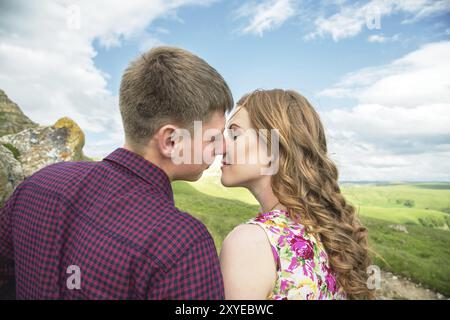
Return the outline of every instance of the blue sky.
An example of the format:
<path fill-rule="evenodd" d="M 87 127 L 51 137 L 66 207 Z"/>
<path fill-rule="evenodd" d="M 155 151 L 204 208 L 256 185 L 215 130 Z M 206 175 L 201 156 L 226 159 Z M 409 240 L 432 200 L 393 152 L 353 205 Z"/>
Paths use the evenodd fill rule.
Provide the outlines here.
<path fill-rule="evenodd" d="M 155 45 L 163 44 L 183 47 L 201 56 L 218 70 L 229 84 L 236 101 L 245 93 L 258 88 L 287 88 L 297 90 L 309 99 L 318 110 L 327 129 L 331 152 L 340 169 L 342 180 L 450 180 L 450 138 L 450 78 L 450 1 L 406 0 L 338 1 L 266 0 L 244 1 L 179 0 L 174 1 L 104 1 L 62 0 L 49 2 L 7 1 L 0 5 L 0 86 L 33 120 L 49 125 L 62 116 L 69 116 L 79 123 L 86 134 L 85 153 L 101 158 L 123 143 L 117 103 L 118 90 L 122 73 L 131 59 Z"/>
<path fill-rule="evenodd" d="M 236 98 L 258 87 L 267 88 L 277 87 L 297 89 L 312 99 L 318 99 L 314 94 L 331 86 L 347 73 L 366 67 L 385 64 L 410 52 L 429 42 L 449 39 L 449 34 L 444 33 L 450 26 L 450 13 L 443 12 L 414 23 L 401 23 L 412 15 L 402 12 L 380 17 L 381 29 L 370 29 L 366 27 L 356 36 L 335 42 L 330 35 L 309 41 L 303 38 L 314 28 L 302 23 L 301 16 L 290 18 L 279 27 L 266 30 L 262 35 L 244 34 L 239 30 L 246 22 L 235 18 L 235 13 L 242 5 L 242 1 L 219 1 L 207 6 L 195 6 L 183 7 L 177 10 L 177 17 L 163 17 L 156 20 L 146 28 L 147 32 L 155 36 L 155 44 L 164 44 L 183 47 L 194 52 L 204 58 L 220 72 L 229 84 Z M 94 46 L 97 52 L 94 61 L 97 67 L 111 76 L 107 88 L 117 94 L 122 73 L 130 60 L 144 50 L 139 38 L 125 41 L 119 47 L 105 48 L 95 41 Z M 399 35 L 399 40 L 390 42 L 369 42 L 367 38 L 374 35 L 388 37 Z M 324 108 L 337 102 L 323 98 L 315 102 Z M 338 6 L 330 5 L 329 14 L 335 13 Z"/>

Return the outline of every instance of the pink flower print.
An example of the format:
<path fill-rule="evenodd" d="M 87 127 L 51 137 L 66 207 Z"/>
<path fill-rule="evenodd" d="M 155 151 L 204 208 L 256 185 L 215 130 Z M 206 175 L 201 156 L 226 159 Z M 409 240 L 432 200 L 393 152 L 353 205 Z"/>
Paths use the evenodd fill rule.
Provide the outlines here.
<path fill-rule="evenodd" d="M 277 227 L 271 226 L 270 225 L 269 230 L 275 234 L 279 234 L 280 233 L 280 229 Z"/>
<path fill-rule="evenodd" d="M 305 264 L 307 263 L 303 264 L 302 268 L 303 274 L 309 277 L 310 276 L 306 267 L 307 264 Z"/>
<path fill-rule="evenodd" d="M 327 285 L 328 291 L 332 292 L 330 293 L 335 293 L 336 289 L 336 283 L 335 279 L 331 274 L 327 274 L 325 280 Z"/>
<path fill-rule="evenodd" d="M 280 291 L 283 292 L 287 289 L 292 285 L 292 281 L 291 281 L 284 279 L 282 281 L 281 279 L 280 287 Z"/>
<path fill-rule="evenodd" d="M 258 214 L 256 218 L 255 216 L 255 221 L 264 223 L 265 221 L 266 223 L 267 219 L 263 214 Z"/>
<path fill-rule="evenodd" d="M 313 248 L 313 244 L 309 241 L 298 235 L 295 235 L 290 241 L 290 245 L 292 250 L 296 253 L 297 257 L 300 257 L 306 260 L 309 260 L 313 258 L 314 254 Z"/>
<path fill-rule="evenodd" d="M 280 258 L 276 248 L 272 245 L 271 246 L 272 251 L 275 261 L 276 261 L 276 265 L 277 271 L 280 270 L 281 267 Z"/>
<path fill-rule="evenodd" d="M 324 300 L 326 297 L 325 293 L 321 290 L 319 292 L 319 296 L 318 300 Z"/>
<path fill-rule="evenodd" d="M 331 273 L 331 269 L 330 268 L 327 264 L 328 263 L 322 263 L 321 266 L 322 272 L 325 274 L 329 274 Z"/>
<path fill-rule="evenodd" d="M 278 244 L 281 248 L 283 246 L 285 238 L 287 237 L 285 236 L 280 236 L 278 239 Z"/>
<path fill-rule="evenodd" d="M 293 256 L 295 257 L 292 257 L 289 267 L 285 270 L 288 272 L 293 273 L 293 269 L 294 270 L 300 265 L 298 261 L 297 257 Z"/>
<path fill-rule="evenodd" d="M 313 300 L 314 296 L 314 293 L 312 292 L 308 293 L 306 296 L 306 300 Z"/>
<path fill-rule="evenodd" d="M 311 266 L 308 261 L 304 263 L 302 268 L 304 275 L 309 276 L 307 277 L 312 278 L 314 277 L 313 274 L 313 270 Z"/>
<path fill-rule="evenodd" d="M 321 261 L 326 261 L 328 258 L 326 253 L 324 252 L 326 251 L 320 251 L 319 257 L 323 260 Z"/>

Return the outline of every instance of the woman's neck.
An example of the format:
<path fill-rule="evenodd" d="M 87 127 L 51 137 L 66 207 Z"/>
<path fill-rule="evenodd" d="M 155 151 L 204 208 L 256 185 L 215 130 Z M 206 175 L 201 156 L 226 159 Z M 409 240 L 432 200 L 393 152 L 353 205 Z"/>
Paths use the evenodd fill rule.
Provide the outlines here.
<path fill-rule="evenodd" d="M 255 183 L 248 187 L 249 190 L 253 195 L 259 203 L 261 208 L 261 212 L 267 212 L 271 210 L 276 209 L 286 210 L 286 207 L 280 204 L 278 198 L 274 194 L 269 181 L 259 181 Z"/>

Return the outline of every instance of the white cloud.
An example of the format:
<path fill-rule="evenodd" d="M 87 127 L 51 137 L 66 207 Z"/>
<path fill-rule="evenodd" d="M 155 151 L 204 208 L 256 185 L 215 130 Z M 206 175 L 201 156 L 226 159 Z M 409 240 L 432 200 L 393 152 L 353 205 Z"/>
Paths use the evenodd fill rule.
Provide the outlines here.
<path fill-rule="evenodd" d="M 131 1 L 126 3 L 118 0 L 90 1 L 86 0 L 72 1 L 65 0 L 53 1 L 15 1 L 11 0 L 0 3 L 0 88 L 4 89 L 11 99 L 17 102 L 29 117 L 42 124 L 50 124 L 63 116 L 69 116 L 81 126 L 87 135 L 85 151 L 89 155 L 103 155 L 112 148 L 122 144 L 122 129 L 119 113 L 117 99 L 107 88 L 108 75 L 99 70 L 93 62 L 96 52 L 93 45 L 94 41 L 107 48 L 121 45 L 123 41 L 143 34 L 141 46 L 158 43 L 156 36 L 144 33 L 147 26 L 157 18 L 175 15 L 174 10 L 185 5 L 196 5 L 209 4 L 212 0 L 174 0 L 170 1 L 148 0 Z M 157 30 L 156 35 L 165 31 Z M 109 145 L 105 145 L 105 141 L 110 141 Z M 104 148 L 97 147 L 104 144 Z"/>
<path fill-rule="evenodd" d="M 329 135 L 331 152 L 341 168 L 343 180 L 450 180 L 450 76 L 450 42 L 440 42 L 427 45 L 387 65 L 376 68 L 367 68 L 345 76 L 337 85 L 320 93 L 334 98 L 349 97 L 357 100 L 356 106 L 348 109 L 333 109 L 323 112 L 322 116 Z"/>
<path fill-rule="evenodd" d="M 263 35 L 264 31 L 277 28 L 283 24 L 288 19 L 295 15 L 296 12 L 295 1 L 291 0 L 265 0 L 257 3 L 253 2 L 247 3 L 238 8 L 236 12 L 236 19 L 248 19 L 248 22 L 240 31 L 245 34 L 253 34 L 261 36 Z"/>
<path fill-rule="evenodd" d="M 403 20 L 403 23 L 412 23 L 432 15 L 439 13 L 449 12 L 450 8 L 450 2 L 447 0 L 440 0 L 438 1 L 435 0 L 431 1 L 414 1 L 412 7 L 415 13 L 412 18 Z M 409 4 L 407 1 L 403 1 L 406 8 Z M 419 10 L 414 10 L 417 8 Z"/>
<path fill-rule="evenodd" d="M 344 76 L 342 80 L 334 86 L 319 93 L 324 96 L 339 98 L 346 97 L 356 98 L 361 103 L 376 103 L 388 106 L 414 107 L 421 105 L 446 102 L 450 102 L 450 58 L 450 42 L 446 41 L 426 45 L 387 65 L 377 67 L 367 68 Z"/>
<path fill-rule="evenodd" d="M 410 18 L 404 20 L 403 23 L 410 23 L 427 17 L 432 15 L 450 12 L 450 1 L 446 0 L 372 0 L 367 3 L 363 4 L 358 3 L 354 4 L 343 4 L 338 7 L 339 11 L 328 16 L 322 15 L 316 18 L 314 22 L 316 30 L 307 34 L 304 38 L 308 40 L 320 37 L 331 36 L 335 41 L 356 36 L 365 28 L 370 29 L 378 29 L 382 28 L 382 17 L 397 13 L 403 13 L 409 15 Z"/>
<path fill-rule="evenodd" d="M 342 126 L 343 131 L 355 133 L 360 139 L 399 154 L 412 153 L 418 153 L 426 151 L 433 151 L 434 148 L 439 148 L 445 138 L 450 145 L 450 104 L 434 104 L 420 105 L 414 108 L 394 107 L 389 107 L 377 104 L 360 104 L 350 110 L 336 109 L 326 112 L 327 122 L 334 128 Z"/>
<path fill-rule="evenodd" d="M 380 43 L 395 42 L 399 40 L 400 37 L 399 34 L 397 34 L 391 37 L 387 37 L 380 34 L 381 35 L 375 34 L 377 35 L 370 35 L 367 40 L 369 41 L 367 42 Z"/>
<path fill-rule="evenodd" d="M 450 157 L 450 144 L 443 147 L 444 150 L 425 153 L 414 153 L 407 155 L 391 153 L 390 151 L 376 145 L 362 142 L 358 139 L 342 138 L 337 138 L 330 132 L 330 150 L 331 156 L 338 166 L 340 180 L 349 181 L 450 181 L 448 161 Z"/>

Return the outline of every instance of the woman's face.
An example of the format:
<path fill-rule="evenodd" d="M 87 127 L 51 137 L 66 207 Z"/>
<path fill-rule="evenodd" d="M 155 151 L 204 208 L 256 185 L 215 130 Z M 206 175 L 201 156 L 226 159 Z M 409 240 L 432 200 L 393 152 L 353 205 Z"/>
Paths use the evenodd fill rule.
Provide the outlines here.
<path fill-rule="evenodd" d="M 233 187 L 241 186 L 242 187 L 249 187 L 260 179 L 264 177 L 261 173 L 268 164 L 270 158 L 267 154 L 266 144 L 263 140 L 259 138 L 257 130 L 252 127 L 248 112 L 245 108 L 239 107 L 230 119 L 227 125 L 227 130 L 225 138 L 226 147 L 223 155 L 221 171 L 222 170 L 221 182 L 224 186 Z"/>

